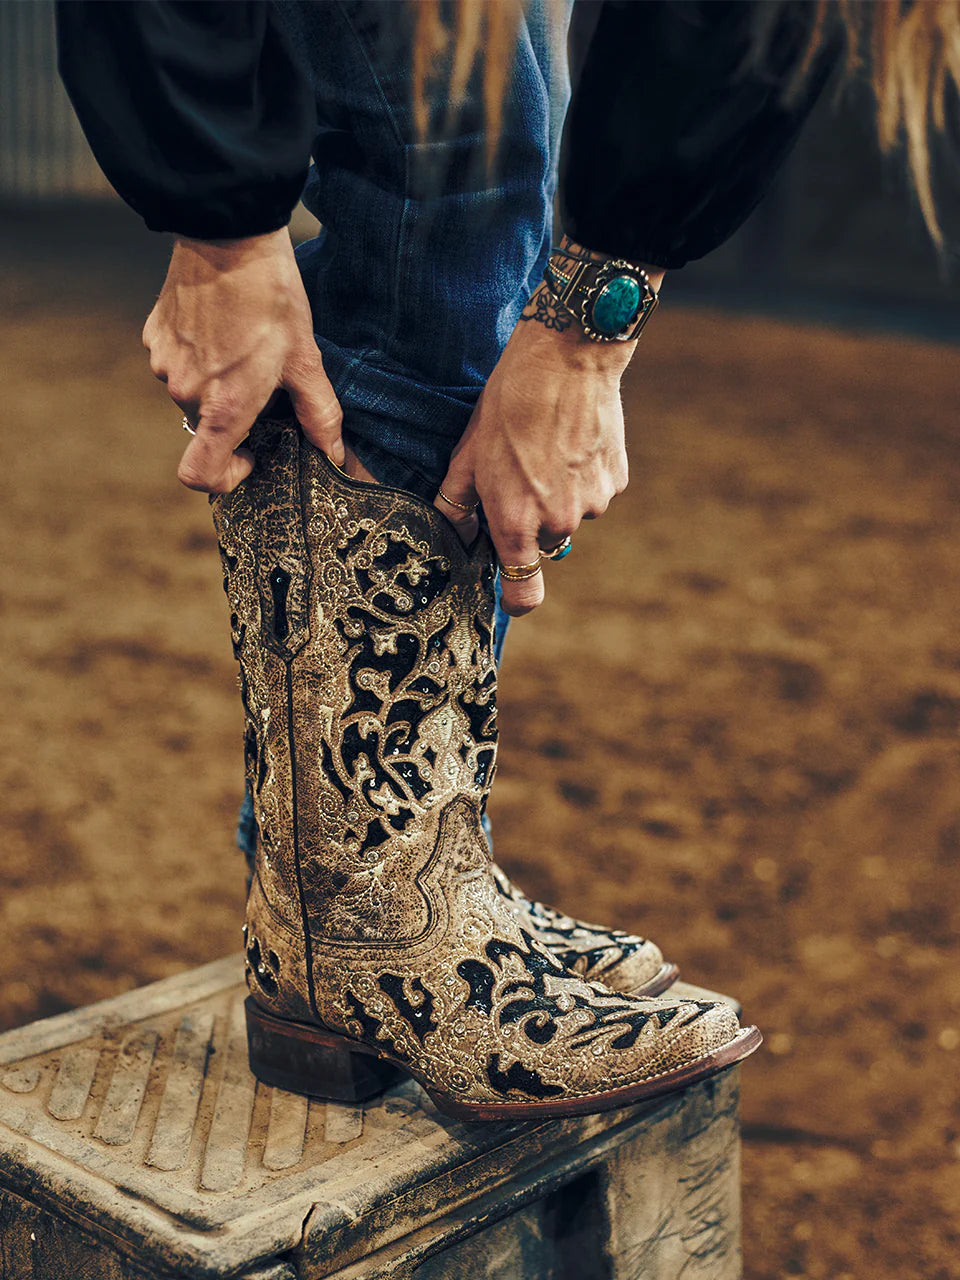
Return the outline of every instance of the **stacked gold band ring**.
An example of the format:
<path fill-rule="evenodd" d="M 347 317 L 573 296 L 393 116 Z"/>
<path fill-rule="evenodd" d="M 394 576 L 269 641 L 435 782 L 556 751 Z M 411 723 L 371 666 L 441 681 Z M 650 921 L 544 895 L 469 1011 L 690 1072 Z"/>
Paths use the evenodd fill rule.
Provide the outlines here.
<path fill-rule="evenodd" d="M 567 536 L 562 541 L 552 548 L 541 550 L 536 561 L 525 565 L 506 565 L 500 561 L 499 568 L 500 576 L 506 581 L 522 581 L 533 577 L 541 571 L 541 563 L 542 559 L 560 560 L 566 557 L 572 550 L 572 536 Z"/>
<path fill-rule="evenodd" d="M 467 513 L 472 513 L 477 510 L 479 506 L 479 502 L 470 505 L 464 504 L 450 498 L 444 493 L 442 489 L 438 488 L 438 496 L 450 506 Z"/>
<path fill-rule="evenodd" d="M 533 577 L 541 572 L 540 556 L 536 561 L 525 565 L 507 565 L 500 561 L 499 568 L 500 576 L 506 581 L 522 581 Z"/>

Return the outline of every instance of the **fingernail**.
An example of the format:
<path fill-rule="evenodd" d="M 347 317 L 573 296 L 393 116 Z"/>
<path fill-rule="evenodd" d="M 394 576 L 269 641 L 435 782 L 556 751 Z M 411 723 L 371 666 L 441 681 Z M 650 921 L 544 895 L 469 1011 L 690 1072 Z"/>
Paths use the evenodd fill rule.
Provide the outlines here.
<path fill-rule="evenodd" d="M 332 459 L 337 465 L 341 466 L 346 462 L 345 446 L 341 437 L 333 443 L 331 451 L 332 455 Z"/>

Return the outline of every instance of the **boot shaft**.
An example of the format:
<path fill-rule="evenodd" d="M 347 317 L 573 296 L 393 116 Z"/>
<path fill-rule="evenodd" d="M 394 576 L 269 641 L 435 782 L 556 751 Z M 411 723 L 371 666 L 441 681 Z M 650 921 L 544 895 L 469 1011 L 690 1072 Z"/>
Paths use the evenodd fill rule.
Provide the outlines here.
<path fill-rule="evenodd" d="M 493 567 L 489 542 L 482 536 L 469 553 L 438 511 L 410 494 L 352 480 L 337 471 L 291 422 L 262 422 L 250 434 L 256 469 L 236 491 L 213 500 L 246 719 L 246 759 L 259 833 L 256 876 L 263 899 L 285 924 L 315 943 L 399 943 L 423 938 L 435 923 L 434 863 L 442 813 L 454 800 L 474 826 L 488 794 L 496 759 L 496 675 L 493 657 Z M 258 954 L 252 960 L 270 970 L 269 957 Z"/>

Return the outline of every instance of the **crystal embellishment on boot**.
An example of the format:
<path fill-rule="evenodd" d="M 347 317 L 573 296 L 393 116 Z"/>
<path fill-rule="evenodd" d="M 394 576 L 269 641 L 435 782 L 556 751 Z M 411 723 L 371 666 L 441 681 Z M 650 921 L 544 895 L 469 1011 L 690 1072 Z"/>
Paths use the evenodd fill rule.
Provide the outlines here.
<path fill-rule="evenodd" d="M 260 422 L 250 434 L 256 469 L 236 491 L 213 500 L 246 715 L 247 766 L 258 830 L 256 868 L 247 908 L 248 1026 L 252 1069 L 263 1081 L 321 1097 L 357 1100 L 381 1090 L 399 1071 L 414 1076 L 446 1113 L 466 1119 L 521 1118 L 600 1111 L 684 1086 L 743 1058 L 761 1043 L 756 1028 L 742 1029 L 728 1005 L 620 995 L 572 970 L 546 947 L 498 886 L 480 820 L 497 759 L 496 676 L 492 653 L 493 555 L 483 535 L 468 552 L 436 509 L 403 492 L 347 479 L 302 437 L 295 422 Z"/>

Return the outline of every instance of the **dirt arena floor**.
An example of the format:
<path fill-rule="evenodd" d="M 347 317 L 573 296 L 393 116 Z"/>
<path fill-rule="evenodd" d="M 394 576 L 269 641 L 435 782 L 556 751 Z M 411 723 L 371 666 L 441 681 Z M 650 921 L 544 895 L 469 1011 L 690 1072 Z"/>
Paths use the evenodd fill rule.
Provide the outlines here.
<path fill-rule="evenodd" d="M 528 890 L 573 910 L 653 935 L 688 978 L 737 994 L 768 1039 L 743 1072 L 745 1252 L 749 1280 L 952 1280 L 960 1274 L 960 750 L 960 447 L 960 348 L 671 308 L 667 303 L 645 336 L 627 388 L 632 484 L 606 518 L 580 531 L 573 556 L 548 570 L 548 604 L 513 629 L 502 679 L 503 748 L 493 814 L 501 860 Z M 158 254 L 90 243 L 68 257 L 41 226 L 4 223 L 0 328 L 5 484 L 0 513 L 4 732 L 0 741 L 2 803 L 0 1026 L 9 1027 L 128 989 L 238 949 L 244 874 L 231 834 L 241 790 L 240 714 L 207 502 L 174 481 L 183 434 L 139 347 L 139 324 L 162 275 Z"/>

